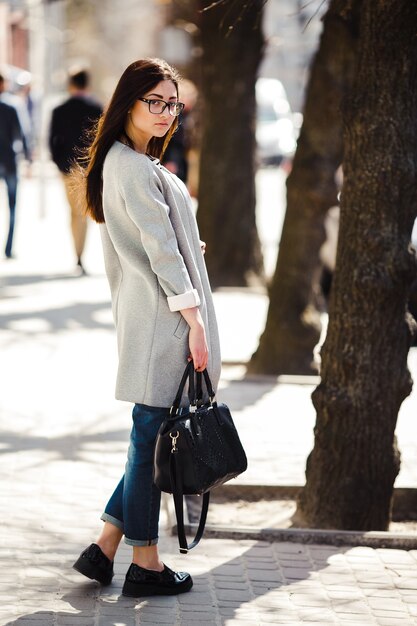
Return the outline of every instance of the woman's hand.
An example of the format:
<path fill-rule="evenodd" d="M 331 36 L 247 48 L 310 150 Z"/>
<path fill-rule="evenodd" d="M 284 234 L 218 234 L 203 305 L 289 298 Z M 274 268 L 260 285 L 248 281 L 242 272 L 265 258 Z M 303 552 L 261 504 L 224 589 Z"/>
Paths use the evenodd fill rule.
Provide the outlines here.
<path fill-rule="evenodd" d="M 204 241 L 200 240 L 200 246 L 202 254 L 204 255 L 206 251 L 206 243 Z"/>
<path fill-rule="evenodd" d="M 189 345 L 190 353 L 188 360 L 193 360 L 195 370 L 202 372 L 207 367 L 208 357 L 208 348 L 204 324 L 198 307 L 188 308 L 180 311 L 183 316 L 186 320 L 190 327 L 189 334 Z"/>
<path fill-rule="evenodd" d="M 208 360 L 208 349 L 204 326 L 194 325 L 190 327 L 189 336 L 189 345 L 190 353 L 188 360 L 193 360 L 195 370 L 201 372 L 206 368 Z"/>

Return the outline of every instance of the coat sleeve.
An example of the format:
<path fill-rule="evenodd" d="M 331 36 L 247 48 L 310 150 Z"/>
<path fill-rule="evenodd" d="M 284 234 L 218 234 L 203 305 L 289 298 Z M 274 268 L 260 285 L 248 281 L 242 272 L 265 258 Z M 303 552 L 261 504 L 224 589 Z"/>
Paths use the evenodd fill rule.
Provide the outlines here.
<path fill-rule="evenodd" d="M 200 305 L 200 299 L 197 291 L 193 286 L 183 258 L 179 250 L 176 235 L 169 217 L 169 207 L 166 202 L 161 189 L 158 177 L 148 157 L 135 154 L 129 154 L 126 149 L 119 157 L 118 177 L 119 189 L 125 203 L 127 214 L 139 230 L 142 243 L 147 254 L 153 271 L 166 295 L 169 308 L 172 312 Z"/>

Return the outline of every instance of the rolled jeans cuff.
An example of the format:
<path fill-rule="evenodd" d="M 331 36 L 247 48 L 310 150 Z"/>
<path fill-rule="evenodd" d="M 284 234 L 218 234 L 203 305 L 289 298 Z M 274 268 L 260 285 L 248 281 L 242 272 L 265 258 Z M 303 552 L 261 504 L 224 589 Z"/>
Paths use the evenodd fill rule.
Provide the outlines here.
<path fill-rule="evenodd" d="M 100 519 L 105 522 L 108 522 L 115 526 L 123 532 L 124 532 L 124 526 L 123 522 L 112 516 L 107 513 L 104 512 L 101 517 Z"/>
<path fill-rule="evenodd" d="M 158 542 L 158 538 L 153 539 L 149 540 L 134 540 L 126 537 L 125 536 L 124 541 L 127 545 L 140 547 L 147 546 L 156 545 Z"/>

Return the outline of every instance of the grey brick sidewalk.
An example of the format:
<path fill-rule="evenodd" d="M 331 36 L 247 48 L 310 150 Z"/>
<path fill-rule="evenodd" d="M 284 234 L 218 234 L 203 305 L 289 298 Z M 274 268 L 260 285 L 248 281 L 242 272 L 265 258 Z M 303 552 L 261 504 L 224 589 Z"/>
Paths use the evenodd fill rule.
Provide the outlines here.
<path fill-rule="evenodd" d="M 192 592 L 178 597 L 154 598 L 139 600 L 124 598 L 120 595 L 123 577 L 129 561 L 128 548 L 123 548 L 117 561 L 115 580 L 109 588 L 101 588 L 93 582 L 84 582 L 80 576 L 69 568 L 77 547 L 74 537 L 67 537 L 64 530 L 58 538 L 51 537 L 42 539 L 35 532 L 36 550 L 20 541 L 17 559 L 15 550 L 2 549 L 2 582 L 0 624 L 27 626 L 127 626 L 167 624 L 178 626 L 210 625 L 249 626 L 272 624 L 291 626 L 333 624 L 350 625 L 410 626 L 417 623 L 417 553 L 382 549 L 354 548 L 346 551 L 332 547 L 306 546 L 298 544 L 269 544 L 247 541 L 205 540 L 196 553 L 183 558 L 175 556 L 176 543 L 170 538 L 164 537 L 160 546 L 172 566 L 189 570 L 196 581 Z"/>
<path fill-rule="evenodd" d="M 107 284 L 103 276 L 97 232 L 90 233 L 86 262 L 92 273 L 87 279 L 74 277 L 62 191 L 54 179 L 50 181 L 43 220 L 33 206 L 34 180 L 22 187 L 17 245 L 18 261 L 0 264 L 2 295 L 0 302 L 0 515 L 1 519 L 0 626 L 130 626 L 148 624 L 249 626 L 267 624 L 335 624 L 403 626 L 417 625 L 417 552 L 363 548 L 342 548 L 295 544 L 205 539 L 195 552 L 184 557 L 178 554 L 176 540 L 163 532 L 160 551 L 169 566 L 190 571 L 196 582 L 192 592 L 176 598 L 153 598 L 137 601 L 120 597 L 121 586 L 129 561 L 129 549 L 124 545 L 117 558 L 115 582 L 103 590 L 71 569 L 71 565 L 81 549 L 96 537 L 101 509 L 123 470 L 129 428 L 130 406 L 113 399 L 116 353 Z M 240 382 L 241 369 L 228 367 L 223 374 L 221 398 L 230 404 L 249 455 L 250 468 L 242 481 L 265 482 L 266 476 L 277 484 L 302 484 L 306 456 L 312 444 L 313 412 L 309 398 L 313 385 L 278 384 L 271 380 L 255 383 Z M 228 291 L 216 294 L 225 360 L 245 359 L 253 348 L 266 308 L 262 295 Z M 404 454 L 402 484 L 415 487 L 416 436 L 413 421 L 416 411 L 415 394 L 405 404 L 399 423 L 399 439 Z M 229 313 L 239 311 L 238 321 Z M 415 352 L 410 363 L 415 369 Z M 246 337 L 244 346 L 238 337 Z"/>

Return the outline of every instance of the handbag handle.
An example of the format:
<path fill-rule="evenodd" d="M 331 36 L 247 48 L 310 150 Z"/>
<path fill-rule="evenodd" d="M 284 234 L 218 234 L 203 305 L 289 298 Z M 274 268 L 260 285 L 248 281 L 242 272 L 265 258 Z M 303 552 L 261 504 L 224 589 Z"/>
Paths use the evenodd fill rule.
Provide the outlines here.
<path fill-rule="evenodd" d="M 170 416 L 176 415 L 178 411 L 183 393 L 184 389 L 187 379 L 194 378 L 191 376 L 193 369 L 193 362 L 189 361 L 187 364 L 179 385 L 176 396 L 170 410 Z M 191 394 L 194 395 L 194 388 L 191 389 L 191 385 L 189 385 L 189 399 L 191 404 Z"/>
<path fill-rule="evenodd" d="M 187 363 L 177 391 L 176 396 L 170 410 L 170 417 L 177 415 L 187 379 L 189 380 L 189 387 L 188 394 L 190 405 L 197 406 L 202 398 L 202 377 L 203 375 L 206 387 L 211 403 L 215 402 L 215 395 L 209 375 L 206 369 L 201 372 L 195 372 L 193 362 L 192 360 Z M 195 373 L 197 378 L 197 385 L 195 388 Z"/>
<path fill-rule="evenodd" d="M 195 406 L 200 406 L 202 403 L 203 397 L 202 380 L 203 376 L 210 401 L 211 405 L 215 400 L 215 393 L 213 389 L 212 384 L 206 368 L 203 372 L 195 372 L 196 376 L 196 384 L 195 393 L 193 396 L 193 401 L 190 403 Z M 191 384 L 190 387 L 191 390 Z"/>
<path fill-rule="evenodd" d="M 207 369 L 202 372 L 197 372 L 197 378 L 196 397 L 197 401 L 202 399 L 202 375 L 204 378 L 206 387 L 211 403 L 213 403 L 215 399 L 215 394 Z"/>

